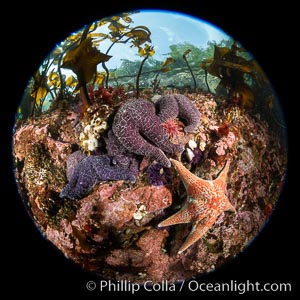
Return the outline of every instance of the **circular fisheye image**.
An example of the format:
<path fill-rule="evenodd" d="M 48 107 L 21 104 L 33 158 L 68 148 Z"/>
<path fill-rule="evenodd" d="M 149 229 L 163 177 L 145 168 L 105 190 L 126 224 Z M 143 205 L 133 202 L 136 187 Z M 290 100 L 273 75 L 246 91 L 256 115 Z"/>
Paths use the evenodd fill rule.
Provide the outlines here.
<path fill-rule="evenodd" d="M 287 164 L 287 148 L 286 127 L 280 102 L 271 83 L 255 58 L 237 40 L 205 21 L 177 12 L 154 10 L 141 10 L 112 15 L 85 25 L 62 41 L 48 54 L 28 82 L 16 113 L 13 135 L 14 174 L 21 199 L 32 220 L 42 235 L 70 260 L 84 269 L 109 280 L 127 280 L 138 283 L 187 280 L 213 271 L 241 253 L 259 233 L 272 215 L 284 184 Z"/>

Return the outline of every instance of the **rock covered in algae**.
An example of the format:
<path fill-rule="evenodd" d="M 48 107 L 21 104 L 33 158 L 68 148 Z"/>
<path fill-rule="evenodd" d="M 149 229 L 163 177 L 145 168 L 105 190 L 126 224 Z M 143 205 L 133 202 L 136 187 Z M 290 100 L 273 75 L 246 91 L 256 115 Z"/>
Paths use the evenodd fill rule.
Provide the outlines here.
<path fill-rule="evenodd" d="M 15 127 L 14 140 L 15 174 L 20 191 L 36 223 L 45 236 L 69 258 L 84 268 L 107 278 L 117 280 L 125 279 L 141 283 L 147 280 L 157 281 L 166 280 L 175 281 L 210 272 L 241 251 L 258 233 L 268 218 L 278 196 L 284 176 L 286 158 L 284 150 L 263 118 L 256 118 L 245 111 L 237 113 L 237 108 L 229 106 L 215 96 L 199 94 L 187 94 L 202 116 L 194 133 L 182 133 L 179 137 L 186 149 L 201 151 L 201 158 L 195 164 L 188 160 L 184 161 L 185 167 L 198 176 L 205 179 L 214 179 L 227 158 L 231 158 L 232 164 L 227 183 L 227 196 L 238 212 L 234 215 L 221 214 L 209 232 L 200 240 L 180 255 L 176 251 L 190 232 L 189 224 L 183 224 L 173 228 L 157 229 L 157 224 L 180 209 L 185 200 L 185 190 L 176 172 L 170 167 L 170 179 L 165 185 L 159 186 L 152 185 L 147 179 L 147 169 L 153 161 L 146 161 L 144 157 L 131 156 L 125 151 L 117 162 L 127 162 L 134 159 L 139 166 L 135 184 L 127 180 L 106 180 L 98 182 L 87 194 L 76 200 L 61 198 L 60 193 L 71 178 L 75 168 L 86 156 L 81 154 L 74 158 L 74 162 L 67 161 L 80 147 L 80 129 L 75 124 L 78 117 L 72 109 L 63 112 L 58 109 L 34 119 L 21 122 Z M 115 155 L 113 145 L 108 150 L 106 142 L 112 124 L 108 122 L 109 127 L 99 138 L 99 153 L 93 153 L 89 156 Z M 224 118 L 228 119 L 228 129 L 224 127 Z M 118 106 L 109 111 L 116 113 Z M 166 153 L 167 159 L 173 155 Z M 167 135 L 167 139 L 175 138 Z"/>

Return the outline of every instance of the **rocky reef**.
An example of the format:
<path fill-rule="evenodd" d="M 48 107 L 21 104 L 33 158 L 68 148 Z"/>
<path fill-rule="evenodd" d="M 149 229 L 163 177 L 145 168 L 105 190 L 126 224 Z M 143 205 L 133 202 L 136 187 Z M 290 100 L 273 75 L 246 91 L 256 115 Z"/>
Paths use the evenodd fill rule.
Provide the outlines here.
<path fill-rule="evenodd" d="M 150 280 L 154 282 L 165 280 L 175 282 L 212 271 L 242 251 L 259 232 L 271 214 L 279 195 L 284 180 L 286 163 L 286 150 L 276 134 L 259 114 L 252 114 L 248 111 L 213 95 L 199 93 L 181 94 L 179 90 L 162 95 L 154 104 L 148 95 L 137 99 L 124 98 L 109 105 L 95 99 L 83 116 L 79 117 L 79 104 L 73 103 L 61 109 L 57 107 L 45 112 L 38 117 L 17 121 L 14 131 L 14 145 L 15 175 L 21 196 L 38 228 L 67 257 L 85 269 L 106 278 L 118 280 L 124 279 L 140 283 Z M 234 214 L 221 212 L 203 236 L 178 255 L 178 251 L 191 231 L 191 224 L 179 224 L 175 226 L 159 227 L 157 226 L 181 209 L 187 198 L 186 189 L 175 168 L 171 166 L 170 159 L 180 160 L 185 169 L 199 178 L 210 180 L 215 180 L 228 159 L 231 163 L 227 175 L 226 197 L 235 210 Z"/>

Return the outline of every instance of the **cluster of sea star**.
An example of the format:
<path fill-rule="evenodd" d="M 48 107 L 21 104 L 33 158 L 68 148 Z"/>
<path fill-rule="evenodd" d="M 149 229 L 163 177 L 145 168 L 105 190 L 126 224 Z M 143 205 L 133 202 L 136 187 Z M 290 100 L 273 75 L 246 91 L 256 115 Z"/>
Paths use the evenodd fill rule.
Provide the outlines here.
<path fill-rule="evenodd" d="M 167 134 L 163 129 L 162 122 L 168 119 L 181 118 L 186 122 L 185 132 L 192 132 L 198 125 L 200 118 L 200 114 L 189 98 L 179 94 L 162 96 L 156 104 L 142 99 L 129 100 L 119 109 L 114 118 L 112 129 L 105 140 L 107 151 L 107 155 L 95 156 L 89 156 L 77 162 L 71 159 L 72 163 L 71 173 L 68 183 L 61 192 L 60 196 L 74 199 L 82 197 L 89 193 L 94 186 L 101 181 L 110 180 L 130 180 L 135 183 L 138 173 L 138 164 L 136 159 L 136 155 L 141 155 L 155 160 L 163 166 L 170 168 L 171 164 L 165 153 L 169 153 L 182 152 L 184 149 L 182 145 L 176 145 L 171 143 Z"/>
<path fill-rule="evenodd" d="M 162 125 L 163 122 L 169 119 L 179 118 L 184 119 L 186 123 L 185 132 L 193 132 L 196 128 L 200 120 L 200 114 L 198 110 L 190 100 L 183 95 L 176 94 L 174 95 L 166 95 L 159 98 L 155 105 L 148 101 L 141 99 L 137 99 L 127 102 L 120 108 L 115 117 L 112 128 L 113 133 L 118 141 L 127 151 L 148 157 L 156 161 L 165 167 L 171 167 L 171 164 L 165 153 L 171 153 L 181 152 L 184 150 L 183 146 L 172 144 L 169 140 L 169 138 Z"/>
<path fill-rule="evenodd" d="M 200 113 L 187 97 L 178 94 L 162 96 L 155 104 L 142 99 L 136 99 L 126 102 L 118 111 L 115 116 L 112 127 L 106 139 L 107 155 L 82 157 L 79 155 L 77 161 L 70 156 L 68 170 L 68 176 L 69 182 L 59 196 L 74 199 L 80 198 L 88 194 L 97 183 L 104 180 L 118 180 L 123 179 L 135 182 L 138 174 L 138 165 L 135 155 L 141 155 L 155 160 L 164 167 L 171 167 L 172 162 L 187 190 L 187 200 L 182 209 L 162 222 L 157 226 L 162 227 L 183 223 L 194 223 L 190 234 L 177 253 L 181 253 L 201 238 L 215 222 L 218 216 L 224 211 L 236 211 L 226 196 L 226 180 L 229 167 L 228 160 L 216 180 L 206 180 L 199 178 L 186 169 L 181 162 L 173 159 L 168 159 L 165 153 L 183 152 L 183 146 L 172 144 L 163 128 L 162 123 L 169 119 L 182 118 L 186 123 L 185 132 L 194 132 L 200 120 Z"/>

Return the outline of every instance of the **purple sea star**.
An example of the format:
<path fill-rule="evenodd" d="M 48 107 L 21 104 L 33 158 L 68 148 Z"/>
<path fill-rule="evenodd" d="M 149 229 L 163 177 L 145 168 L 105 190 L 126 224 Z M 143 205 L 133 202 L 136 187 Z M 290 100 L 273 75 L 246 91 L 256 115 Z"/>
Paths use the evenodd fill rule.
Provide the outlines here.
<path fill-rule="evenodd" d="M 135 175 L 135 173 L 138 167 L 138 161 L 136 155 L 127 151 L 124 147 L 117 139 L 114 134 L 112 130 L 108 130 L 107 138 L 104 138 L 106 145 L 107 154 L 111 157 L 112 157 L 112 160 L 113 164 L 117 164 L 123 167 L 129 167 Z"/>
<path fill-rule="evenodd" d="M 183 151 L 183 146 L 172 144 L 162 126 L 159 118 L 155 113 L 155 106 L 151 102 L 141 99 L 136 99 L 127 102 L 119 109 L 115 116 L 112 128 L 113 132 L 119 143 L 127 150 L 138 155 L 141 155 L 152 158 L 165 167 L 170 167 L 171 164 L 164 152 L 170 153 L 181 152 Z"/>
<path fill-rule="evenodd" d="M 162 123 L 169 119 L 174 119 L 178 117 L 184 119 L 188 125 L 184 129 L 185 133 L 193 132 L 197 127 L 199 123 L 201 117 L 199 112 L 195 105 L 191 102 L 189 98 L 183 95 L 179 94 L 173 94 L 171 95 L 165 95 L 158 99 L 156 103 L 156 107 L 158 111 L 158 116 L 161 122 Z"/>
<path fill-rule="evenodd" d="M 126 165 L 120 165 L 115 163 L 112 158 L 108 155 L 103 155 L 99 156 L 87 156 L 81 160 L 74 166 L 72 166 L 72 170 L 67 170 L 68 177 L 70 177 L 69 182 L 63 189 L 60 194 L 61 198 L 79 199 L 83 197 L 89 193 L 95 185 L 101 181 L 110 180 L 129 180 L 135 183 L 138 173 L 138 165 L 133 162 L 130 162 Z M 70 159 L 72 160 L 72 153 Z M 78 155 L 73 153 L 74 155 L 78 156 Z"/>
<path fill-rule="evenodd" d="M 66 173 L 68 181 L 70 181 L 74 172 L 75 168 L 78 164 L 81 161 L 88 156 L 85 154 L 80 150 L 78 150 L 69 155 L 67 161 L 67 169 Z"/>

